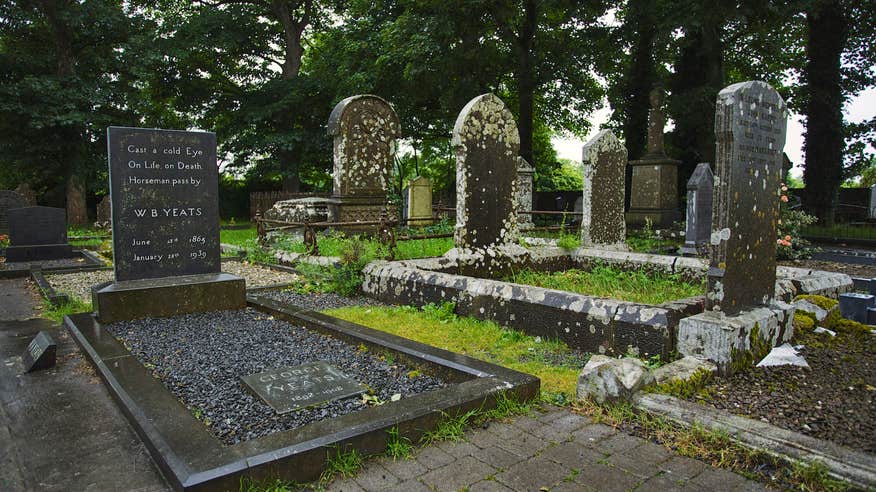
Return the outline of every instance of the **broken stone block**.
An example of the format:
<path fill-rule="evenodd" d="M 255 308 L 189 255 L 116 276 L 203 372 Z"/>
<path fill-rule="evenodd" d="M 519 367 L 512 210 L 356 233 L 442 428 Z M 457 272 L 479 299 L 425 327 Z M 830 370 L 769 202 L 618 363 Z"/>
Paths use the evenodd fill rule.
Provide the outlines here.
<path fill-rule="evenodd" d="M 577 389 L 578 398 L 588 397 L 599 403 L 621 400 L 629 401 L 636 392 L 651 382 L 653 378 L 641 360 L 633 358 L 616 359 L 611 357 L 600 355 L 593 355 L 579 375 Z"/>
<path fill-rule="evenodd" d="M 685 380 L 689 379 L 702 368 L 714 374 L 717 370 L 717 366 L 710 361 L 690 356 L 686 356 L 656 369 L 651 373 L 655 383 L 660 384 L 667 382 Z"/>
<path fill-rule="evenodd" d="M 830 311 L 824 309 L 805 299 L 800 299 L 793 303 L 796 312 L 804 312 L 812 314 L 816 321 L 821 322 L 830 314 Z"/>

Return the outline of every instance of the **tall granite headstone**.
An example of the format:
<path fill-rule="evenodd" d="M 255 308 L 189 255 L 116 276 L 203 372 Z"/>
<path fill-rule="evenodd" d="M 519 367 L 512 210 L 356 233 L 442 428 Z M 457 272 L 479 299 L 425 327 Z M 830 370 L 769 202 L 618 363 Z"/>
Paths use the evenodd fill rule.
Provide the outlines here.
<path fill-rule="evenodd" d="M 782 169 L 782 150 L 785 143 L 787 119 L 787 109 L 781 96 L 767 83 L 758 80 L 729 85 L 719 93 L 716 108 L 715 129 L 717 144 L 713 226 L 710 240 L 712 252 L 708 278 L 707 309 L 733 314 L 757 306 L 770 304 L 774 296 L 776 273 L 776 228 L 779 217 L 779 192 Z"/>
<path fill-rule="evenodd" d="M 868 217 L 872 219 L 876 218 L 876 185 L 871 185 L 870 189 L 869 204 L 869 210 Z"/>
<path fill-rule="evenodd" d="M 28 206 L 25 200 L 20 194 L 15 191 L 9 190 L 0 190 L 0 233 L 6 234 L 9 230 L 8 215 L 8 210 L 15 208 L 20 208 Z"/>
<path fill-rule="evenodd" d="M 67 243 L 66 214 L 65 209 L 49 207 L 38 206 L 12 209 L 8 210 L 9 232 L 10 245 L 6 251 L 6 257 L 8 262 L 19 262 L 49 260 L 68 258 L 74 256 L 72 246 Z"/>
<path fill-rule="evenodd" d="M 419 226 L 428 225 L 433 223 L 432 212 L 432 185 L 431 180 L 423 176 L 417 176 L 409 181 L 408 187 L 404 191 L 404 199 L 405 203 L 404 212 L 404 218 L 409 226 Z"/>
<path fill-rule="evenodd" d="M 681 162 L 668 158 L 664 151 L 663 137 L 665 122 L 665 117 L 662 107 L 663 102 L 662 91 L 658 88 L 651 91 L 650 100 L 648 143 L 647 153 L 640 159 L 629 163 L 632 168 L 630 209 L 626 215 L 627 221 L 631 224 L 642 224 L 648 221 L 655 225 L 665 227 L 680 219 L 681 215 L 678 209 L 677 186 L 678 166 Z"/>
<path fill-rule="evenodd" d="M 709 163 L 699 163 L 687 184 L 687 198 L 685 242 L 680 251 L 683 256 L 696 256 L 704 253 L 709 242 L 711 233 L 714 177 Z"/>
<path fill-rule="evenodd" d="M 456 223 L 454 234 L 455 247 L 447 256 L 460 258 L 461 272 L 480 275 L 492 275 L 526 255 L 526 250 L 516 243 L 518 234 L 517 203 L 517 173 L 519 165 L 518 157 L 520 142 L 516 121 L 502 100 L 492 94 L 484 94 L 473 99 L 462 109 L 454 125 L 452 141 L 456 156 L 456 184 L 457 188 Z"/>
<path fill-rule="evenodd" d="M 339 201 L 336 214 L 338 222 L 377 221 L 383 215 L 393 220 L 396 215 L 394 208 L 386 206 L 390 177 L 396 150 L 396 140 L 401 137 L 401 129 L 399 120 L 391 105 L 379 97 L 372 95 L 358 95 L 344 99 L 335 106 L 328 121 L 328 134 L 333 137 L 334 160 L 333 179 L 333 198 Z"/>
<path fill-rule="evenodd" d="M 115 277 L 116 282 L 95 293 L 95 306 L 102 322 L 150 316 L 164 316 L 202 311 L 240 308 L 245 305 L 245 288 L 243 279 L 220 272 L 218 196 L 218 170 L 216 156 L 216 139 L 214 133 L 138 128 L 110 127 L 108 131 L 108 146 Z"/>
<path fill-rule="evenodd" d="M 584 172 L 582 210 L 582 242 L 585 247 L 592 247 L 612 249 L 625 249 L 624 188 L 625 170 L 627 163 L 627 152 L 625 147 L 610 130 L 602 130 L 584 146 L 582 159 Z"/>
<path fill-rule="evenodd" d="M 533 177 L 535 170 L 523 157 L 518 157 L 517 184 L 518 222 L 520 230 L 525 230 L 534 227 L 531 213 L 519 213 L 519 211 L 529 211 L 533 210 Z"/>

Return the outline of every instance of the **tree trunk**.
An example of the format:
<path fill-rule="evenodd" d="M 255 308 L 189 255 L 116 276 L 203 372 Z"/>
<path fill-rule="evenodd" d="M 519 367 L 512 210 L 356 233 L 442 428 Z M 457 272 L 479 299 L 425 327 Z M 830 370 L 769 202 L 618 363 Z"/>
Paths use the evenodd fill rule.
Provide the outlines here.
<path fill-rule="evenodd" d="M 87 210 L 85 194 L 85 186 L 83 180 L 78 176 L 72 175 L 67 179 L 66 198 L 67 224 L 82 226 L 88 223 Z"/>
<path fill-rule="evenodd" d="M 533 54 L 533 44 L 537 22 L 537 7 L 533 0 L 528 0 L 524 3 L 525 15 L 518 40 L 518 64 L 517 77 L 519 97 L 519 120 L 518 125 L 520 140 L 520 155 L 531 165 L 535 165 L 533 157 L 533 132 L 534 98 L 535 85 L 532 62 Z"/>
<path fill-rule="evenodd" d="M 648 131 L 649 93 L 656 83 L 654 59 L 654 42 L 656 35 L 655 22 L 650 0 L 631 0 L 629 4 L 628 22 L 630 22 L 636 35 L 631 54 L 631 63 L 624 76 L 623 103 L 623 136 L 630 160 L 638 159 L 645 153 L 646 137 Z M 625 184 L 625 210 L 629 209 L 631 191 L 632 167 L 627 165 Z"/>
<path fill-rule="evenodd" d="M 806 77 L 808 97 L 806 108 L 807 124 L 806 128 L 804 178 L 806 185 L 806 206 L 808 210 L 818 216 L 821 223 L 828 226 L 833 225 L 836 211 L 837 192 L 842 180 L 844 141 L 842 108 L 843 100 L 841 85 L 841 55 L 848 38 L 848 29 L 842 2 L 838 0 L 824 0 L 816 3 L 807 14 L 808 32 Z"/>

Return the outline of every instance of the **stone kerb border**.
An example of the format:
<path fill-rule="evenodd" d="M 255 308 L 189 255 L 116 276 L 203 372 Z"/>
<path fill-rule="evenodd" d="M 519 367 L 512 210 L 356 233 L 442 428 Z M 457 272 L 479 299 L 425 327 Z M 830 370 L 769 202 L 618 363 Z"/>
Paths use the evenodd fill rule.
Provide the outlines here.
<path fill-rule="evenodd" d="M 72 273 L 77 272 L 107 269 L 111 269 L 102 258 L 93 252 L 86 249 L 81 250 L 74 250 L 74 253 L 79 254 L 85 261 L 81 264 L 65 266 L 45 267 L 38 268 L 46 273 Z M 0 270 L 0 278 L 15 278 L 31 276 L 32 266 L 41 264 L 38 260 L 31 262 L 22 262 L 22 267 L 13 269 Z M 69 260 L 75 260 L 75 256 Z"/>
<path fill-rule="evenodd" d="M 726 432 L 736 441 L 750 448 L 766 451 L 783 459 L 789 458 L 809 463 L 819 462 L 826 466 L 829 474 L 833 477 L 850 482 L 855 486 L 867 490 L 876 489 L 876 457 L 823 440 L 785 429 L 754 419 L 733 415 L 727 412 L 666 395 L 650 393 L 640 393 L 632 399 L 638 408 L 647 412 L 663 416 L 685 427 L 697 424 L 709 429 Z"/>
<path fill-rule="evenodd" d="M 593 352 L 622 354 L 630 351 L 643 355 L 659 354 L 666 356 L 677 347 L 678 330 L 682 320 L 702 313 L 704 309 L 704 296 L 656 305 L 649 305 L 595 297 L 489 279 L 458 275 L 456 259 L 441 257 L 391 262 L 379 261 L 371 263 L 364 268 L 363 292 L 388 303 L 421 306 L 430 303 L 454 302 L 460 314 L 491 320 L 506 326 L 522 329 L 530 335 L 557 338 L 574 348 Z M 547 271 L 585 265 L 595 261 L 611 263 L 626 268 L 644 267 L 681 275 L 688 278 L 703 278 L 707 270 L 707 263 L 701 259 L 581 248 L 571 252 L 560 248 L 542 248 L 533 250 L 530 267 Z M 802 269 L 780 267 L 777 271 L 776 299 L 787 301 L 800 294 L 815 294 L 833 297 L 852 288 L 852 281 L 848 275 Z M 774 338 L 780 331 L 760 334 Z M 785 314 L 782 320 L 774 319 L 772 325 L 790 318 Z M 780 332 L 784 336 L 790 336 L 790 332 Z M 721 321 L 729 327 L 735 324 Z M 729 357 L 729 341 L 726 347 Z"/>
<path fill-rule="evenodd" d="M 389 428 L 398 427 L 399 435 L 414 441 L 436 426 L 447 415 L 455 415 L 479 408 L 495 408 L 497 396 L 504 391 L 509 397 L 524 401 L 537 398 L 541 382 L 535 377 L 317 313 L 248 295 L 248 305 L 277 317 L 355 344 L 363 344 L 371 350 L 392 353 L 397 360 L 404 360 L 441 376 L 451 384 L 447 387 L 324 421 L 228 446 L 223 445 L 119 342 L 105 331 L 92 314 L 82 313 L 65 317 L 64 324 L 90 361 L 174 490 L 238 490 L 242 475 L 258 481 L 281 479 L 304 483 L 317 479 L 325 466 L 326 459 L 339 451 L 354 449 L 365 456 L 385 451 Z"/>

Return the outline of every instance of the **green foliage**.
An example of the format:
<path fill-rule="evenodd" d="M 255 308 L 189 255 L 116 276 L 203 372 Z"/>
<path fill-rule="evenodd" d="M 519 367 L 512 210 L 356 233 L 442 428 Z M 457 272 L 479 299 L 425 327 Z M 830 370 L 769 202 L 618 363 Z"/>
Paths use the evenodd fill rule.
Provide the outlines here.
<path fill-rule="evenodd" d="M 683 399 L 690 399 L 695 397 L 705 400 L 711 398 L 711 393 L 705 388 L 707 384 L 711 382 L 714 377 L 713 373 L 705 369 L 698 369 L 689 379 L 668 381 L 663 383 L 650 385 L 646 390 L 650 392 L 666 394 Z"/>
<path fill-rule="evenodd" d="M 794 298 L 794 301 L 803 300 L 808 301 L 825 310 L 829 310 L 838 305 L 838 301 L 834 299 L 828 297 L 816 295 L 799 295 Z"/>
<path fill-rule="evenodd" d="M 256 481 L 248 477 L 241 477 L 239 487 L 239 492 L 291 492 L 298 489 L 294 483 L 277 479 L 260 481 Z"/>
<path fill-rule="evenodd" d="M 325 468 L 320 477 L 320 481 L 324 483 L 332 480 L 335 476 L 348 477 L 353 477 L 362 466 L 363 460 L 362 456 L 354 447 L 345 452 L 338 447 L 334 447 L 336 453 L 328 455 L 325 464 Z"/>
<path fill-rule="evenodd" d="M 400 436 L 398 427 L 394 426 L 388 430 L 388 435 L 385 454 L 395 460 L 402 459 L 409 459 L 413 450 L 413 446 L 410 440 L 404 436 Z"/>
<path fill-rule="evenodd" d="M 706 290 L 703 283 L 694 284 L 684 281 L 680 275 L 660 272 L 649 272 L 643 269 L 626 271 L 606 264 L 597 263 L 588 271 L 573 269 L 551 273 L 528 270 L 513 273 L 505 279 L 511 282 L 567 291 L 599 297 L 605 297 L 649 304 L 659 304 L 665 302 L 703 294 Z"/>
<path fill-rule="evenodd" d="M 8 235 L 4 234 L 0 234 L 0 249 L 4 249 L 8 247 L 10 243 L 10 240 Z"/>
<path fill-rule="evenodd" d="M 502 419 L 518 415 L 525 415 L 531 412 L 532 407 L 531 403 L 524 403 L 508 396 L 507 391 L 500 391 L 496 397 L 496 406 L 489 410 L 481 411 L 478 417 L 478 421 L 483 421 L 497 419 Z"/>
<path fill-rule="evenodd" d="M 438 424 L 435 430 L 427 432 L 422 436 L 421 441 L 424 445 L 429 445 L 441 441 L 458 441 L 462 440 L 465 428 L 472 422 L 478 413 L 477 408 L 452 416 L 445 412 L 441 411 L 442 419 Z"/>
<path fill-rule="evenodd" d="M 67 302 L 56 306 L 52 304 L 47 300 L 43 298 L 43 309 L 41 317 L 46 318 L 59 323 L 63 321 L 64 316 L 79 313 L 89 313 L 93 311 L 91 303 L 85 302 L 72 295 Z"/>
<path fill-rule="evenodd" d="M 804 228 L 816 222 L 817 218 L 804 212 L 800 209 L 795 209 L 790 206 L 790 191 L 783 183 L 780 198 L 780 219 L 777 225 L 777 248 L 776 257 L 780 260 L 786 260 L 805 259 L 811 257 L 813 250 L 811 243 L 802 236 Z"/>
<path fill-rule="evenodd" d="M 440 322 L 446 324 L 457 320 L 457 316 L 455 313 L 455 303 L 449 302 L 445 302 L 440 304 L 430 303 L 423 306 L 422 309 L 423 313 L 429 318 Z"/>

